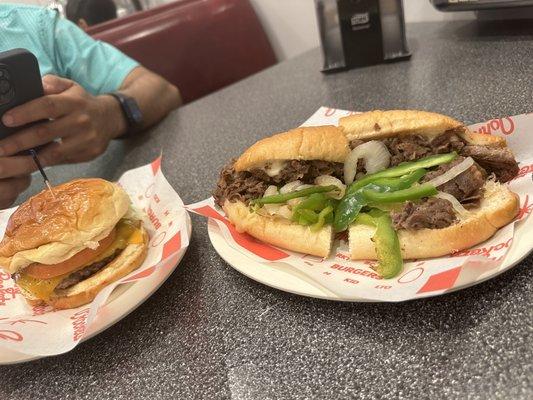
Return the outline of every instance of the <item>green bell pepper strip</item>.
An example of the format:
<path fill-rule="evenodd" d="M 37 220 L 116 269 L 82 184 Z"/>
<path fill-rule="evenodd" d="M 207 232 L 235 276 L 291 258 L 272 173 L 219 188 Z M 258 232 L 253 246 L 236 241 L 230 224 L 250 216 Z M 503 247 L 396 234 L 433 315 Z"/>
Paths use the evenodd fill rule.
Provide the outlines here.
<path fill-rule="evenodd" d="M 315 193 L 323 193 L 330 192 L 334 190 L 338 190 L 338 187 L 334 185 L 330 185 L 328 186 L 316 186 L 289 193 L 283 194 L 278 194 L 264 197 L 252 200 L 250 204 L 271 204 L 284 203 L 292 199 L 308 196 Z"/>
<path fill-rule="evenodd" d="M 349 225 L 353 222 L 363 207 L 371 203 L 389 203 L 414 199 L 436 194 L 436 191 L 431 190 L 426 186 L 420 191 L 410 187 L 426 173 L 426 169 L 417 169 L 401 177 L 393 178 L 379 178 L 359 189 L 354 193 L 345 196 L 338 205 L 335 211 L 334 228 L 337 233 L 347 229 Z M 399 196 L 394 194 L 399 192 Z M 395 200 L 401 198 L 403 200 Z"/>
<path fill-rule="evenodd" d="M 377 272 L 385 279 L 389 279 L 397 276 L 403 267 L 403 261 L 401 253 L 399 240 L 396 232 L 393 227 L 391 218 L 389 214 L 385 213 L 380 210 L 373 209 L 368 213 L 360 213 L 357 217 L 356 221 L 363 224 L 375 226 L 376 230 L 372 238 L 375 246 L 378 262 Z"/>
<path fill-rule="evenodd" d="M 319 215 L 313 211 L 308 209 L 300 209 L 297 216 L 298 218 L 297 220 L 299 224 L 304 225 L 311 225 L 318 222 L 319 218 Z"/>
<path fill-rule="evenodd" d="M 382 178 L 378 178 L 370 183 L 374 185 L 387 188 L 391 191 L 395 191 L 409 188 L 415 183 L 419 181 L 427 172 L 427 170 L 422 168 L 413 171 L 403 176 L 395 178 L 390 178 L 386 177 Z"/>
<path fill-rule="evenodd" d="M 363 196 L 367 203 L 401 203 L 410 200 L 414 200 L 435 195 L 438 193 L 437 189 L 431 184 L 426 183 L 421 185 L 410 187 L 411 188 L 390 192 L 379 193 L 379 191 L 363 188 L 362 191 Z"/>
<path fill-rule="evenodd" d="M 367 175 L 350 185 L 347 190 L 347 194 L 353 194 L 359 189 L 373 182 L 379 178 L 392 178 L 399 177 L 420 169 L 424 169 L 451 162 L 457 157 L 457 152 L 451 152 L 451 153 L 432 155 L 416 161 L 402 163 L 394 167 L 383 170 L 376 173 Z"/>
<path fill-rule="evenodd" d="M 315 232 L 321 229 L 324 225 L 326 221 L 326 216 L 332 214 L 333 212 L 333 208 L 332 206 L 328 206 L 325 208 L 319 213 L 317 222 L 310 227 L 311 231 Z"/>
<path fill-rule="evenodd" d="M 344 197 L 338 205 L 335 210 L 333 225 L 335 232 L 340 232 L 346 230 L 350 224 L 354 221 L 361 209 L 366 205 L 367 201 L 363 196 L 361 192 L 357 192 L 357 193 Z"/>
<path fill-rule="evenodd" d="M 368 225 L 371 226 L 376 226 L 376 223 L 374 218 L 368 213 L 359 213 L 354 221 L 358 224 Z"/>
<path fill-rule="evenodd" d="M 403 263 L 398 236 L 393 227 L 390 215 L 386 214 L 376 218 L 376 231 L 373 237 L 376 250 L 377 258 L 379 262 L 377 272 L 385 279 L 389 279 L 394 277 L 399 274 L 403 267 Z"/>
<path fill-rule="evenodd" d="M 333 212 L 338 202 L 337 200 L 327 197 L 324 193 L 314 193 L 293 208 L 293 213 L 292 220 L 303 225 L 307 225 L 317 222 L 320 215 L 314 212 L 320 212 L 329 207 L 331 208 L 331 212 L 324 214 L 325 222 L 327 223 L 331 223 L 333 218 Z"/>
<path fill-rule="evenodd" d="M 298 210 L 302 209 L 306 209 L 314 211 L 319 211 L 327 206 L 327 199 L 328 199 L 326 195 L 322 193 L 313 193 L 307 198 L 303 200 L 293 208 L 293 216 L 298 213 Z"/>

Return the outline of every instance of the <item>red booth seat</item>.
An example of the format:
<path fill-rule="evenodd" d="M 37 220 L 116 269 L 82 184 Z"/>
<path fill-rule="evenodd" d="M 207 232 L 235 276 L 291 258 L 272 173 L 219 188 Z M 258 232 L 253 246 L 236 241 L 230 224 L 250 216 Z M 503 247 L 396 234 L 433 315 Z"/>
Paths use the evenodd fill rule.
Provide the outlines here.
<path fill-rule="evenodd" d="M 253 9 L 247 0 L 177 0 L 177 1 L 91 27 L 88 33 L 94 37 L 112 44 L 148 68 L 160 74 L 179 88 L 185 102 L 189 102 L 259 71 L 276 63 L 274 52 Z"/>

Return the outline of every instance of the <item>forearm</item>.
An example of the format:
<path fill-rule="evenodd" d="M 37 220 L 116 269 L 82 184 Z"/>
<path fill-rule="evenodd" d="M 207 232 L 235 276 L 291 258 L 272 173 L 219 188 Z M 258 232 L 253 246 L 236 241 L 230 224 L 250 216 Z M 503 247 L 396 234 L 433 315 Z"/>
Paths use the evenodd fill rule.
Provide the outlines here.
<path fill-rule="evenodd" d="M 131 72 L 126 78 L 120 89 L 121 92 L 135 99 L 143 115 L 143 124 L 142 129 L 148 128 L 161 120 L 171 111 L 181 105 L 181 97 L 177 88 L 159 76 L 149 71 L 142 67 L 138 67 Z M 117 101 L 112 96 L 104 95 L 101 99 L 106 119 L 109 123 L 108 127 L 111 137 L 118 137 L 127 131 L 127 125 L 121 109 Z"/>

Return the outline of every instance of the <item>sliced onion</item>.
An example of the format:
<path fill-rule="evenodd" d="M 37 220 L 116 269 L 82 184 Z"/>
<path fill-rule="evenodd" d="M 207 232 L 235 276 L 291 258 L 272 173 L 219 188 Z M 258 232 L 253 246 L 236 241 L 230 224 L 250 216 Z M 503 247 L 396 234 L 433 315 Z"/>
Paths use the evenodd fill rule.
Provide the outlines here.
<path fill-rule="evenodd" d="M 296 191 L 302 184 L 303 183 L 299 180 L 295 180 L 297 181 L 290 182 L 286 184 L 282 187 L 280 189 L 280 193 L 283 194 L 290 193 Z"/>
<path fill-rule="evenodd" d="M 289 206 L 293 208 L 300 203 L 303 199 L 301 198 L 297 198 L 289 200 L 288 199 L 287 203 Z"/>
<path fill-rule="evenodd" d="M 269 215 L 273 215 L 277 212 L 281 205 L 279 204 L 264 204 L 263 207 L 268 213 Z M 270 185 L 266 190 L 263 197 L 266 197 L 278 194 L 278 189 L 275 185 Z"/>
<path fill-rule="evenodd" d="M 283 218 L 288 219 L 290 220 L 292 217 L 292 212 L 288 205 L 282 205 L 278 210 L 275 215 L 279 216 Z"/>
<path fill-rule="evenodd" d="M 344 180 L 346 185 L 351 184 L 354 180 L 357 170 L 358 159 L 363 159 L 365 164 L 365 169 L 367 173 L 374 173 L 387 168 L 390 163 L 390 154 L 384 143 L 374 140 L 373 141 L 369 141 L 362 144 L 353 149 L 348 155 L 345 161 L 344 168 Z"/>
<path fill-rule="evenodd" d="M 469 216 L 471 212 L 466 209 L 457 199 L 457 198 L 452 195 L 451 194 L 439 191 L 435 196 L 436 197 L 449 201 L 457 214 L 463 217 Z"/>
<path fill-rule="evenodd" d="M 342 181 L 335 177 L 328 175 L 319 175 L 315 180 L 315 184 L 319 186 L 328 186 L 332 185 L 337 186 L 339 190 L 328 193 L 329 196 L 336 199 L 340 199 L 344 196 L 346 189 L 346 185 L 343 184 Z"/>
<path fill-rule="evenodd" d="M 264 193 L 263 197 L 266 197 L 278 194 L 278 188 L 274 185 L 269 185 L 265 192 Z"/>
<path fill-rule="evenodd" d="M 470 157 L 468 157 L 459 164 L 453 167 L 449 170 L 443 174 L 438 176 L 426 183 L 428 183 L 436 187 L 437 187 L 451 180 L 465 171 L 473 165 L 475 161 Z"/>

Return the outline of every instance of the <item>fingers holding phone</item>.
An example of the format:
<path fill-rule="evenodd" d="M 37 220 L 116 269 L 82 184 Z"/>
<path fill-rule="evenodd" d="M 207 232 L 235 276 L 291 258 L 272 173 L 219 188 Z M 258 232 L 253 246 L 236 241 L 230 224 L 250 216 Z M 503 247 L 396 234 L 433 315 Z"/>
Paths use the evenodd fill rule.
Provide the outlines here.
<path fill-rule="evenodd" d="M 110 118 L 106 118 L 110 111 L 116 108 L 120 114 L 118 103 L 109 96 L 93 96 L 84 90 L 81 86 L 70 80 L 53 76 L 47 76 L 43 78 L 44 96 L 33 100 L 7 111 L 2 118 L 2 122 L 5 126 L 21 129 L 0 141 L 0 156 L 11 156 L 30 149 L 45 145 L 44 152 L 38 152 L 44 164 L 51 165 L 67 162 L 75 162 L 88 161 L 103 153 L 114 136 L 113 132 L 110 128 Z"/>

